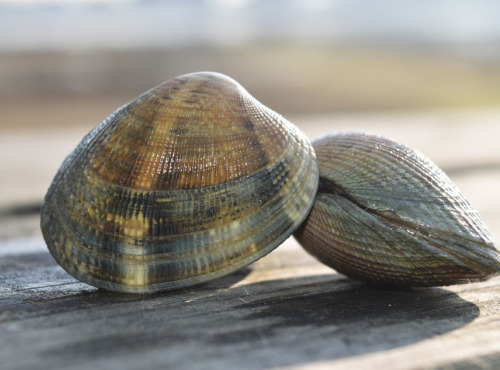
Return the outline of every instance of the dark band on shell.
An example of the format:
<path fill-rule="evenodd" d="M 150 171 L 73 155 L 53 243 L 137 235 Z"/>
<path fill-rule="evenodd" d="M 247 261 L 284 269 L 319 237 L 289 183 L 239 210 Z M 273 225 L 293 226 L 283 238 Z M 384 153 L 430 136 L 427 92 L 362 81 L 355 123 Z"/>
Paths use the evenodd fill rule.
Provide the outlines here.
<path fill-rule="evenodd" d="M 299 226 L 311 207 L 317 187 L 318 173 L 313 150 L 305 136 L 283 117 L 259 103 L 234 80 L 218 73 L 195 73 L 172 79 L 150 90 L 119 109 L 86 136 L 64 162 L 52 183 L 42 209 L 42 231 L 50 251 L 58 263 L 69 273 L 80 280 L 105 289 L 128 292 L 151 292 L 191 285 L 225 275 L 251 263 L 277 247 Z"/>

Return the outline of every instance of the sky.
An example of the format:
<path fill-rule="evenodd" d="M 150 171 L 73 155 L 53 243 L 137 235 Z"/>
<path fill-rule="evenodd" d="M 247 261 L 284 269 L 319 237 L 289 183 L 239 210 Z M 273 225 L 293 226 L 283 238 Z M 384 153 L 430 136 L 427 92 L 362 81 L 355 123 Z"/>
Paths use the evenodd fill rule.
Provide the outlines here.
<path fill-rule="evenodd" d="M 19 50 L 72 50 L 187 47 L 195 45 L 224 46 L 242 45 L 249 42 L 270 41 L 315 42 L 333 44 L 358 42 L 465 45 L 476 44 L 495 46 L 500 44 L 500 1 L 490 0 L 252 0 L 170 0 L 164 1 L 136 0 L 0 0 L 0 51 Z"/>

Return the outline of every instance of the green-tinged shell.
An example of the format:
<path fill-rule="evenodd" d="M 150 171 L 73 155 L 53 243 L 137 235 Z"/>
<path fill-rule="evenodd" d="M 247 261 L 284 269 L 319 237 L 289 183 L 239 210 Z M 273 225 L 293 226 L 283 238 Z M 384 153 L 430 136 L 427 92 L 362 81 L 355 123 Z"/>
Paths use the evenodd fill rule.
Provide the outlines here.
<path fill-rule="evenodd" d="M 52 255 L 67 272 L 81 281 L 106 289 L 125 292 L 153 292 L 196 284 L 228 274 L 257 260 L 282 243 L 302 222 L 312 205 L 318 182 L 318 173 L 314 152 L 306 137 L 284 118 L 256 101 L 235 81 L 224 75 L 206 72 L 180 76 L 155 87 L 119 109 L 86 136 L 74 151 L 64 161 L 47 193 L 42 210 L 41 226 L 45 240 Z"/>
<path fill-rule="evenodd" d="M 360 133 L 340 133 L 313 141 L 320 173 L 320 183 L 317 198 L 308 219 L 295 234 L 301 245 L 312 255 L 343 274 L 375 284 L 406 286 L 434 286 L 455 284 L 486 279 L 500 272 L 500 249 L 476 212 L 449 178 L 435 165 L 422 155 L 405 146 L 382 137 Z"/>

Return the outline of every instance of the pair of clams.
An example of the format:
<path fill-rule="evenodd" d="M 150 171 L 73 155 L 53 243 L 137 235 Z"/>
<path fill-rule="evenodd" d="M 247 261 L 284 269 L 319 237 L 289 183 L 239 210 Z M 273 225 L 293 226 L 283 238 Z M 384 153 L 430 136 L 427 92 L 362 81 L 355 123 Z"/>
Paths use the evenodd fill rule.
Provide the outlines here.
<path fill-rule="evenodd" d="M 198 284 L 233 272 L 255 261 L 273 250 L 293 234 L 305 249 L 324 263 L 351 277 L 382 285 L 411 286 L 447 285 L 485 279 L 500 272 L 500 250 L 476 212 L 444 173 L 422 155 L 405 146 L 379 136 L 349 132 L 326 136 L 312 143 L 291 123 L 256 100 L 236 81 L 222 74 L 205 72 L 183 75 L 160 84 L 117 110 L 88 134 L 64 161 L 49 189 L 42 208 L 41 225 L 44 238 L 53 257 L 69 274 L 86 283 L 113 291 L 135 293 L 155 292 Z"/>

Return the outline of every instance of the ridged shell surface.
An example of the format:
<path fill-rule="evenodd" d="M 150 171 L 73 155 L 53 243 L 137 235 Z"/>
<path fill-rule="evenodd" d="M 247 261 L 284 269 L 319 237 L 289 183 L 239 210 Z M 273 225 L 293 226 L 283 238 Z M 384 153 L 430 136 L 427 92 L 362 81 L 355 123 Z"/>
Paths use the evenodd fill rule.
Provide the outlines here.
<path fill-rule="evenodd" d="M 237 82 L 221 74 L 206 72 L 180 76 L 155 87 L 119 109 L 86 136 L 74 151 L 66 158 L 51 185 L 44 202 L 41 223 L 43 234 L 51 254 L 66 271 L 81 281 L 106 289 L 125 292 L 153 292 L 196 284 L 230 273 L 262 257 L 283 242 L 301 223 L 310 209 L 317 189 L 318 173 L 314 152 L 306 137 L 284 118 L 256 101 Z"/>
<path fill-rule="evenodd" d="M 320 170 L 320 182 L 317 199 L 308 218 L 295 234 L 302 246 L 315 257 L 343 274 L 375 284 L 406 286 L 431 286 L 457 284 L 477 280 L 483 280 L 500 272 L 500 252 L 498 246 L 476 212 L 458 189 L 439 168 L 422 155 L 403 145 L 382 137 L 361 133 L 345 132 L 319 139 L 313 142 Z"/>

